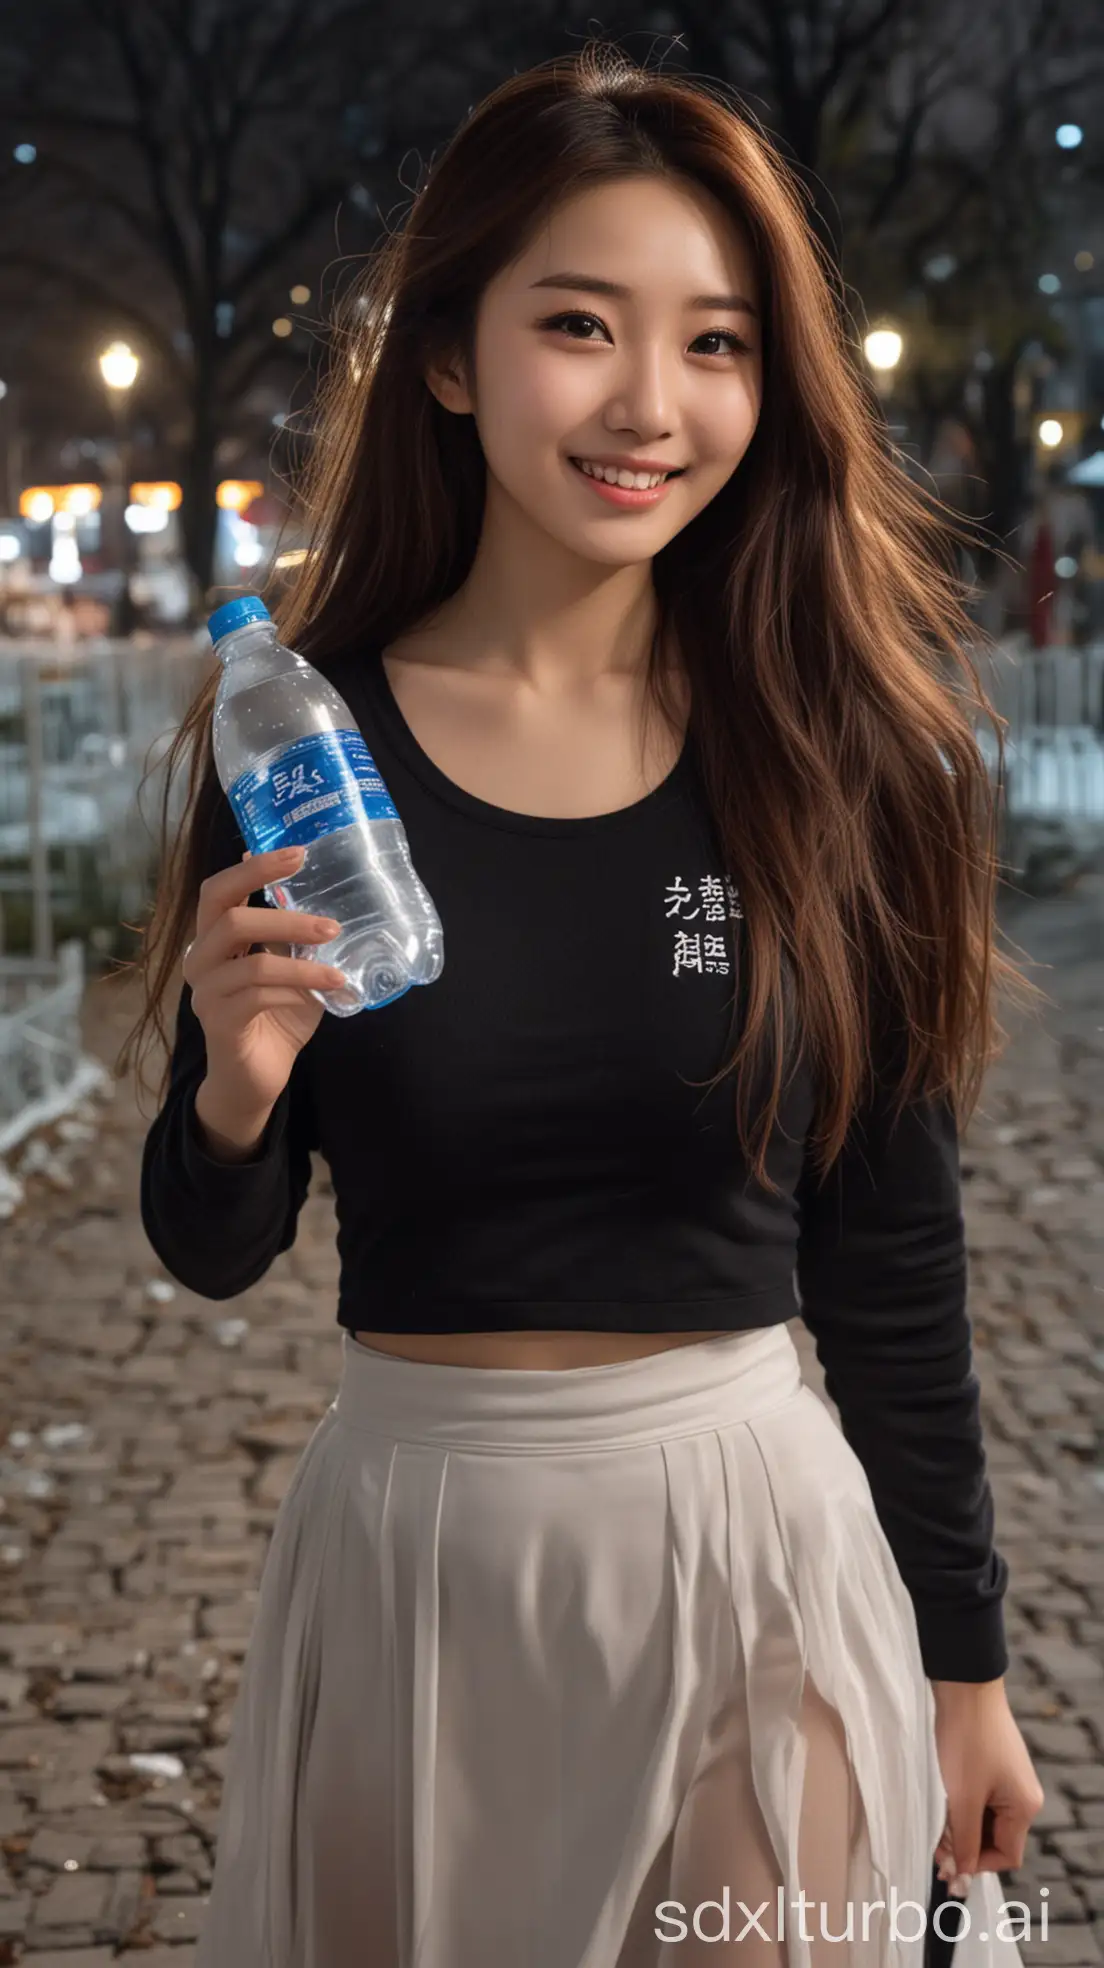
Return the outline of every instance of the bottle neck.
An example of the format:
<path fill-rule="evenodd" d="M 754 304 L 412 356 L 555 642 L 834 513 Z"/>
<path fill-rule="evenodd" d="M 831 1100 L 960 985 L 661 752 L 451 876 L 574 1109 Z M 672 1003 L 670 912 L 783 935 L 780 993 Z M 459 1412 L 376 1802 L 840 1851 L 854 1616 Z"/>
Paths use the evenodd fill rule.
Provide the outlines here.
<path fill-rule="evenodd" d="M 245 624 L 220 638 L 214 645 L 215 654 L 224 666 L 230 658 L 255 649 L 259 650 L 267 645 L 274 645 L 276 640 L 276 628 L 273 622 L 257 621 Z"/>

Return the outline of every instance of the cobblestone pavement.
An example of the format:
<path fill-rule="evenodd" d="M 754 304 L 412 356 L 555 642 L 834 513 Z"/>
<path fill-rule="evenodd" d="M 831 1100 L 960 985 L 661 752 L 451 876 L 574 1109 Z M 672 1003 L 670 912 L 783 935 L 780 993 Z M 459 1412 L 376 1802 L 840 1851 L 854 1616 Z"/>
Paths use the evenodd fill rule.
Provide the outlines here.
<path fill-rule="evenodd" d="M 230 1304 L 208 1302 L 168 1282 L 142 1236 L 135 1199 L 143 1121 L 125 1084 L 104 1110 L 95 1140 L 70 1126 L 69 1165 L 30 1177 L 26 1207 L 0 1229 L 0 1961 L 40 1968 L 99 1968 L 132 1952 L 148 1968 L 188 1968 L 209 1882 L 228 1728 L 269 1532 L 296 1459 L 335 1390 L 340 1360 L 331 1200 L 318 1175 L 296 1245 L 261 1284 Z M 1034 973 L 1059 1002 L 1040 1022 L 1021 1027 L 991 1075 L 963 1146 L 977 1362 L 984 1392 L 1000 1544 L 1010 1562 L 1011 1698 L 1048 1796 L 1023 1868 L 1008 1884 L 1033 1910 L 1027 1963 L 1104 1964 L 1104 1497 L 1099 1439 L 1104 1323 L 1100 1256 L 1104 1238 L 1104 877 L 1068 896 L 1006 917 L 1017 941 L 1056 969 Z M 89 1043 L 109 1059 L 133 1009 L 121 991 L 98 984 L 88 994 Z M 1037 1936 L 1041 1889 L 1049 1894 L 1050 1938 Z"/>

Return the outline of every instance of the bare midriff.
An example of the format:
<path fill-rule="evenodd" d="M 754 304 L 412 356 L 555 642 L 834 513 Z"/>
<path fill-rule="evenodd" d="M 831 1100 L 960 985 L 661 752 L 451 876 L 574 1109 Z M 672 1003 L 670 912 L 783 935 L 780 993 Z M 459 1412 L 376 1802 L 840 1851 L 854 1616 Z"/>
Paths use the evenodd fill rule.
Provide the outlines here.
<path fill-rule="evenodd" d="M 621 1333 L 617 1332 L 544 1330 L 449 1334 L 402 1334 L 355 1331 L 351 1336 L 365 1347 L 422 1363 L 483 1368 L 528 1369 L 551 1371 L 605 1365 L 640 1358 L 673 1348 L 725 1336 L 723 1331 L 699 1331 L 687 1333 Z"/>

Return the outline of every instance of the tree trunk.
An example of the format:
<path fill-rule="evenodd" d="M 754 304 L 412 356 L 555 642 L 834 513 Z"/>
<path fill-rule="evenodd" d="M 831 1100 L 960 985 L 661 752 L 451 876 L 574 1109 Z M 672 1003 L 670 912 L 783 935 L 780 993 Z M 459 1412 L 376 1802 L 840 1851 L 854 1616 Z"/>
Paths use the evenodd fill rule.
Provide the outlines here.
<path fill-rule="evenodd" d="M 193 608 L 197 614 L 205 612 L 212 581 L 218 512 L 216 502 L 217 471 L 216 456 L 218 437 L 215 397 L 214 364 L 197 352 L 193 397 L 192 429 L 182 473 L 182 526 L 184 553 L 193 588 Z"/>
<path fill-rule="evenodd" d="M 989 514 L 985 524 L 1004 546 L 1020 522 L 1026 501 L 1029 452 L 1017 434 L 1017 412 L 1014 400 L 1014 388 L 1020 350 L 1017 346 L 991 369 L 985 377 L 984 404 L 979 431 L 981 457 L 989 494 Z M 995 555 L 989 550 L 983 557 L 987 573 L 995 569 Z"/>

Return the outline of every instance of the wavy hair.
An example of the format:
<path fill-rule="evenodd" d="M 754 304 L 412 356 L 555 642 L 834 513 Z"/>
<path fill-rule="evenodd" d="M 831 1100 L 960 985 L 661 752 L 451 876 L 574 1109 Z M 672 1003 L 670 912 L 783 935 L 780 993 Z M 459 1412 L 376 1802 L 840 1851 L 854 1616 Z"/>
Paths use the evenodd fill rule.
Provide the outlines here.
<path fill-rule="evenodd" d="M 818 1088 L 815 1142 L 822 1169 L 835 1158 L 867 1081 L 875 1003 L 891 1005 L 900 1040 L 899 1107 L 920 1092 L 952 1099 L 960 1128 L 976 1103 L 986 1068 L 1008 1040 L 994 1009 L 997 984 L 1028 1001 L 1044 997 L 997 948 L 998 804 L 974 730 L 978 712 L 993 720 L 1003 776 L 1003 722 L 984 693 L 971 650 L 980 642 L 948 547 L 963 525 L 898 462 L 863 378 L 833 269 L 817 240 L 798 182 L 757 126 L 721 86 L 638 65 L 613 43 L 598 40 L 511 77 L 473 108 L 429 170 L 402 223 L 366 259 L 322 384 L 302 491 L 310 547 L 295 585 L 274 604 L 282 636 L 320 669 L 370 643 L 386 645 L 458 591 L 472 567 L 484 512 L 485 463 L 474 421 L 445 412 L 424 381 L 427 364 L 459 355 L 470 364 L 481 293 L 565 195 L 625 177 L 666 177 L 710 191 L 751 239 L 764 299 L 764 379 L 759 425 L 738 471 L 651 564 L 661 629 L 648 669 L 648 699 L 670 712 L 658 648 L 670 638 L 690 678 L 692 727 L 715 829 L 742 898 L 751 979 L 743 1035 L 713 1083 L 736 1073 L 739 1135 L 760 1181 L 781 1091 L 788 968 Z M 120 1068 L 165 1033 L 163 1005 L 191 926 L 219 791 L 211 750 L 212 673 L 175 736 L 169 768 L 189 767 L 184 818 L 171 841 L 164 826 L 162 875 L 139 959 L 146 1005 L 120 1056 Z M 770 1026 L 776 1043 L 771 1090 L 751 1132 L 747 1065 Z"/>

